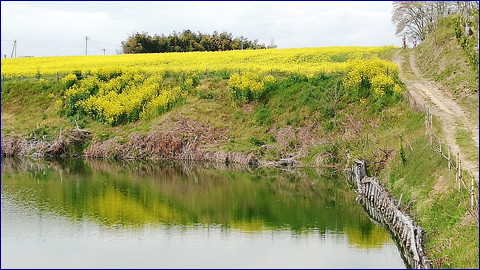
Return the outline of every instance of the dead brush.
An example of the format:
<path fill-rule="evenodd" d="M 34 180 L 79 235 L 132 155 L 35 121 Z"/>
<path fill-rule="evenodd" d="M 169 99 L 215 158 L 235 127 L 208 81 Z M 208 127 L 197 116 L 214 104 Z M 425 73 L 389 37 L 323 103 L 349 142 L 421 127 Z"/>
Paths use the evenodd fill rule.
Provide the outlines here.
<path fill-rule="evenodd" d="M 143 152 L 148 156 L 159 158 L 174 158 L 181 153 L 182 149 L 183 149 L 184 141 L 179 137 L 169 133 L 165 134 L 159 133 L 153 133 L 144 138 L 144 146 Z"/>
<path fill-rule="evenodd" d="M 39 151 L 46 156 L 53 157 L 60 157 L 77 156 L 82 154 L 80 149 L 83 145 L 85 143 L 90 139 L 91 132 L 86 130 L 78 129 L 72 129 L 64 131 L 66 132 L 51 144 L 49 144 L 44 151 Z"/>
<path fill-rule="evenodd" d="M 1 150 L 2 156 L 13 156 L 24 155 L 29 152 L 28 151 L 25 146 L 27 145 L 27 142 L 25 138 L 15 137 L 6 137 L 2 136 L 1 141 Z"/>
<path fill-rule="evenodd" d="M 196 153 L 196 146 L 195 142 L 191 142 L 187 139 L 181 137 L 181 136 L 170 133 L 164 133 L 156 132 L 145 135 L 134 133 L 130 135 L 128 141 L 123 144 L 120 143 L 118 138 L 114 138 L 101 142 L 95 142 L 85 150 L 85 155 L 89 157 L 102 158 L 111 157 L 125 159 L 141 158 L 158 159 L 194 159 L 199 156 Z"/>
<path fill-rule="evenodd" d="M 35 140 L 28 140 L 24 137 L 2 137 L 2 156 L 29 156 L 38 158 L 39 157 L 63 157 L 79 155 L 81 154 L 77 149 L 81 147 L 89 138 L 90 132 L 83 130 L 67 130 L 63 136 L 52 142 L 48 142 L 41 139 Z"/>
<path fill-rule="evenodd" d="M 122 145 L 117 141 L 113 138 L 114 139 L 110 139 L 103 142 L 93 142 L 84 152 L 84 153 L 86 157 L 97 158 L 114 158 L 123 157 Z"/>

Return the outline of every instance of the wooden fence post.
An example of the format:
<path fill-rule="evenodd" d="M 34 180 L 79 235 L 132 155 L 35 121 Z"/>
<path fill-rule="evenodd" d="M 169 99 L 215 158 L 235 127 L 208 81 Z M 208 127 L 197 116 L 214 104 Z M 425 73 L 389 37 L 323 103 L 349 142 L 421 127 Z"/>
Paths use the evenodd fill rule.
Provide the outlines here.
<path fill-rule="evenodd" d="M 462 181 L 463 181 L 461 167 L 461 161 L 459 158 L 459 166 L 458 164 L 459 170 L 459 180 Z"/>
<path fill-rule="evenodd" d="M 461 190 L 461 183 L 462 179 L 461 170 L 461 162 L 459 158 L 459 153 L 458 156 L 458 190 Z"/>
<path fill-rule="evenodd" d="M 428 136 L 428 123 L 429 119 L 428 110 L 426 107 L 425 112 L 425 135 Z"/>
<path fill-rule="evenodd" d="M 474 207 L 475 196 L 474 189 L 474 177 L 472 177 L 471 180 L 471 205 L 472 209 L 476 209 Z"/>
<path fill-rule="evenodd" d="M 459 153 L 457 153 L 456 163 L 455 178 L 456 184 L 457 182 L 460 189 L 459 177 L 458 174 L 459 176 Z"/>
<path fill-rule="evenodd" d="M 56 80 L 58 84 L 59 82 L 59 74 L 57 70 L 56 75 Z"/>
<path fill-rule="evenodd" d="M 430 141 L 430 145 L 433 149 L 433 137 L 432 120 L 432 115 L 430 114 L 430 110 L 428 107 L 427 111 L 428 125 L 428 131 L 430 138 L 429 137 Z"/>
<path fill-rule="evenodd" d="M 448 157 L 448 168 L 450 172 L 451 169 L 451 149 L 449 145 L 448 147 L 447 153 Z"/>

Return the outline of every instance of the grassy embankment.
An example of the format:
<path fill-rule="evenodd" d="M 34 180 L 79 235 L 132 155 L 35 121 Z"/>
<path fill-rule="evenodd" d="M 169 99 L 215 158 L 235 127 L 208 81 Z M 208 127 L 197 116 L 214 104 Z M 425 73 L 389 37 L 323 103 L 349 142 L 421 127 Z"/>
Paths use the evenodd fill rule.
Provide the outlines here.
<path fill-rule="evenodd" d="M 447 161 L 437 154 L 430 148 L 428 139 L 424 134 L 424 118 L 419 115 L 417 121 L 401 121 L 410 127 L 406 129 L 403 137 L 398 143 L 397 152 L 386 168 L 380 174 L 381 180 L 397 199 L 402 197 L 402 203 L 407 210 L 425 230 L 427 237 L 427 255 L 434 260 L 433 264 L 434 268 L 478 268 L 478 221 L 470 211 L 470 196 L 463 188 L 461 192 L 456 189 L 455 172 L 448 170 Z M 437 125 L 436 130 L 441 130 Z"/>
<path fill-rule="evenodd" d="M 332 55 L 295 52 L 287 61 L 286 66 L 313 62 L 328 59 L 325 66 L 329 67 L 341 66 L 338 70 L 323 73 L 272 71 L 267 75 L 260 73 L 257 78 L 248 78 L 249 71 L 237 70 L 215 70 L 194 73 L 169 71 L 153 75 L 140 72 L 145 78 L 140 78 L 140 87 L 126 74 L 107 73 L 107 79 L 89 71 L 76 72 L 78 76 L 70 80 L 65 76 L 61 82 L 56 82 L 54 74 L 38 74 L 22 80 L 7 78 L 2 83 L 2 135 L 22 135 L 32 139 L 54 140 L 59 137 L 60 127 L 64 130 L 75 126 L 75 121 L 82 127 L 93 132 L 93 141 L 98 144 L 107 141 L 115 141 L 119 147 L 129 143 L 129 134 L 136 133 L 143 135 L 171 130 L 185 139 L 192 139 L 180 131 L 186 124 L 201 142 L 202 151 L 248 152 L 263 160 L 276 160 L 283 157 L 292 156 L 307 163 L 326 164 L 338 163 L 338 142 L 343 140 L 338 137 L 356 138 L 363 122 L 379 122 L 371 117 L 381 115 L 383 110 L 400 101 L 399 87 L 395 84 L 396 77 L 394 67 L 388 62 L 371 62 L 356 64 L 345 63 L 351 58 L 359 59 L 358 52 L 350 53 L 348 48 L 343 52 L 337 53 L 334 48 Z M 161 93 L 172 90 L 172 94 L 159 102 L 164 105 L 152 109 L 148 102 L 124 105 L 126 112 L 118 113 L 109 109 L 118 105 L 102 93 L 107 84 L 112 85 L 120 80 L 120 89 L 110 90 L 118 100 L 134 86 L 143 91 L 153 85 L 147 83 L 153 76 L 157 76 L 154 83 Z M 347 86 L 345 81 L 352 69 L 359 71 L 363 77 Z M 369 58 L 373 55 L 385 56 L 393 52 L 387 48 L 374 53 L 360 52 L 360 59 Z M 375 83 L 379 90 L 373 91 L 372 81 L 376 71 L 379 75 Z M 241 74 L 238 81 L 231 80 L 237 72 Z M 348 71 L 344 68 L 345 64 L 355 66 Z M 92 80 L 100 86 L 90 87 Z M 262 65 L 269 66 L 272 62 L 264 61 Z M 87 99 L 98 102 L 86 104 Z M 193 59 L 200 54 L 191 54 Z M 178 54 L 179 58 L 189 54 Z M 326 163 L 323 157 L 330 159 Z"/>
<path fill-rule="evenodd" d="M 233 98 L 227 81 L 233 73 L 223 72 L 212 72 L 207 76 L 200 76 L 184 98 L 164 113 L 112 126 L 89 115 L 74 114 L 67 116 L 65 112 L 54 107 L 54 101 L 65 94 L 66 88 L 64 84 L 56 83 L 53 75 L 37 76 L 46 80 L 41 82 L 38 78 L 31 78 L 21 81 L 11 79 L 2 82 L 2 135 L 22 134 L 31 138 L 45 135 L 45 140 L 54 140 L 58 135 L 60 126 L 64 129 L 74 127 L 76 119 L 81 127 L 93 131 L 93 141 L 115 140 L 125 144 L 132 132 L 145 134 L 170 129 L 186 118 L 192 126 L 199 122 L 205 128 L 199 129 L 216 140 L 205 139 L 202 149 L 206 151 L 235 151 L 252 153 L 262 160 L 275 160 L 282 157 L 294 156 L 306 166 L 328 166 L 342 170 L 346 160 L 345 150 L 350 150 L 351 160 L 356 157 L 364 158 L 370 161 L 370 174 L 379 174 L 398 199 L 402 195 L 402 203 L 426 231 L 428 239 L 428 253 L 437 267 L 478 268 L 478 224 L 468 214 L 465 206 L 468 202 L 465 195 L 457 192 L 453 187 L 453 175 L 439 156 L 433 154 L 424 135 L 424 115 L 414 111 L 398 96 L 393 95 L 383 100 L 372 94 L 371 83 L 352 88 L 342 86 L 345 74 L 318 74 L 311 76 L 296 74 L 272 73 L 276 79 L 260 98 L 246 101 Z M 164 78 L 167 84 L 175 85 L 184 82 L 180 75 L 171 74 Z M 384 53 L 383 57 L 389 58 L 394 50 Z"/>
<path fill-rule="evenodd" d="M 472 123 L 478 123 L 478 24 L 478 20 L 472 24 L 473 36 L 465 35 L 463 26 L 458 16 L 452 16 L 442 20 L 426 41 L 419 45 L 415 52 L 418 65 L 422 72 L 429 78 L 439 82 L 446 87 L 462 106 Z M 461 148 L 466 157 L 470 160 L 478 163 L 478 150 L 471 139 L 471 133 L 468 129 L 478 129 L 478 125 L 464 128 L 456 130 L 456 136 L 457 143 Z"/>
<path fill-rule="evenodd" d="M 434 268 L 478 268 L 478 214 L 473 215 L 467 210 L 470 206 L 469 195 L 465 190 L 457 191 L 454 172 L 448 170 L 447 161 L 432 152 L 428 145 L 426 137 L 421 135 L 422 129 L 413 127 L 403 141 L 404 156 L 397 155 L 388 167 L 381 174 L 381 178 L 397 198 L 401 196 L 415 218 L 425 229 L 427 233 L 427 252 L 434 261 Z M 443 20 L 424 42 L 413 51 L 420 69 L 425 76 L 446 86 L 471 118 L 473 123 L 478 123 L 478 55 L 473 45 L 478 43 L 477 28 L 473 37 L 466 37 L 460 30 L 457 17 L 450 17 Z M 474 144 L 468 131 L 461 129 L 456 131 L 456 138 L 464 156 L 470 160 L 478 162 L 478 149 Z M 409 63 L 405 61 L 402 70 L 411 79 L 415 78 Z M 435 126 L 435 134 L 442 134 L 440 127 Z M 402 54 L 406 60 L 411 52 L 403 51 Z"/>

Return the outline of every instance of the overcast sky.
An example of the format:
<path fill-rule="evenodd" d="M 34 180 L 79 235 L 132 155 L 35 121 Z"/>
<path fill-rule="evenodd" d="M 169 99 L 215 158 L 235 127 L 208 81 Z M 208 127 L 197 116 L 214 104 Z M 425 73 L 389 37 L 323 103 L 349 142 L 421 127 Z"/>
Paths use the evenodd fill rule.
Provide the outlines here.
<path fill-rule="evenodd" d="M 216 30 L 230 32 L 235 36 L 243 36 L 251 40 L 257 39 L 261 43 L 269 44 L 273 41 L 280 48 L 339 46 L 374 46 L 393 45 L 400 46 L 400 38 L 396 37 L 391 20 L 392 2 L 386 2 L 274 2 L 270 1 L 264 2 L 167 2 L 93 1 L 89 2 L 73 1 L 48 2 L 35 1 L 1 1 L 1 44 L 2 56 L 11 57 L 14 40 L 17 40 L 17 56 L 52 56 L 85 55 L 85 36 L 89 36 L 88 45 L 88 55 L 103 54 L 105 49 L 106 54 L 114 54 L 121 48 L 120 43 L 134 32 L 147 32 L 151 34 L 169 34 L 175 31 L 180 32 L 186 29 L 196 32 L 211 33 Z"/>

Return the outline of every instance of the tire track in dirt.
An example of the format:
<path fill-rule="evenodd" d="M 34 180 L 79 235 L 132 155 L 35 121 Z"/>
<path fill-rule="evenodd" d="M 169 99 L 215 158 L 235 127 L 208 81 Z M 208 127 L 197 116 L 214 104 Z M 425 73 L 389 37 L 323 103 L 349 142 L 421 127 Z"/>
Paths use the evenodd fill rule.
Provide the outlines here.
<path fill-rule="evenodd" d="M 415 102 L 419 104 L 425 105 L 429 108 L 431 113 L 440 121 L 444 136 L 444 140 L 451 148 L 453 152 L 460 153 L 460 157 L 462 164 L 462 168 L 468 171 L 478 182 L 478 164 L 466 159 L 455 139 L 456 131 L 462 129 L 466 129 L 472 134 L 471 138 L 475 145 L 478 152 L 479 142 L 479 132 L 478 125 L 470 120 L 462 108 L 440 84 L 424 78 L 418 67 L 413 53 L 410 53 L 408 61 L 411 69 L 415 76 L 414 80 L 406 77 L 402 68 L 402 63 L 407 60 L 400 55 L 399 51 L 393 55 L 393 61 L 400 67 L 399 71 L 399 75 Z"/>

